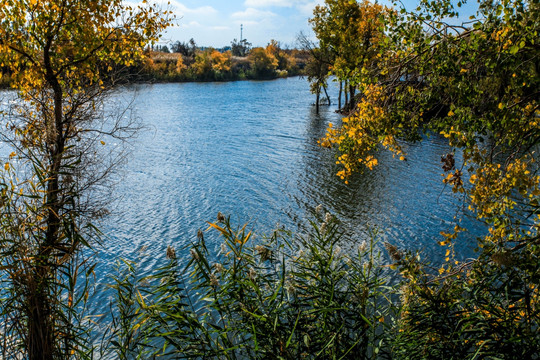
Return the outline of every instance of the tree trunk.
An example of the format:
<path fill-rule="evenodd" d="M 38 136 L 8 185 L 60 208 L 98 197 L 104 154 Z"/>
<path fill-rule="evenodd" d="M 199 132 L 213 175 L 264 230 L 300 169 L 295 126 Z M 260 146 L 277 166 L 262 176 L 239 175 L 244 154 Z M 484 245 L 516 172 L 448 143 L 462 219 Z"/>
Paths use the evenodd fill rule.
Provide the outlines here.
<path fill-rule="evenodd" d="M 350 99 L 349 111 L 354 109 L 356 104 L 355 103 L 355 88 L 353 85 L 349 85 Z"/>
<path fill-rule="evenodd" d="M 327 89 L 325 85 L 323 85 L 323 89 L 325 93 L 328 103 L 329 107 L 331 104 L 331 100 L 328 94 Z"/>
<path fill-rule="evenodd" d="M 348 82 L 346 80 L 344 86 L 345 90 L 344 92 L 345 96 L 345 102 L 344 109 L 346 110 L 348 108 L 349 104 L 349 96 L 348 98 L 349 92 L 346 90 L 348 86 Z"/>
<path fill-rule="evenodd" d="M 319 114 L 319 110 L 320 94 L 320 86 L 318 86 L 316 93 L 316 114 Z"/>
<path fill-rule="evenodd" d="M 44 65 L 46 72 L 46 79 L 53 92 L 54 110 L 54 119 L 48 119 L 46 124 L 47 132 L 48 159 L 49 165 L 47 177 L 47 192 L 45 198 L 47 209 L 45 240 L 40 244 L 34 265 L 34 270 L 32 278 L 26 279 L 29 294 L 28 301 L 29 310 L 28 339 L 28 360 L 53 360 L 55 351 L 55 328 L 53 318 L 52 300 L 49 292 L 55 277 L 57 265 L 53 263 L 51 258 L 54 251 L 59 245 L 59 231 L 61 223 L 61 207 L 59 195 L 59 179 L 65 147 L 63 116 L 63 90 L 52 68 L 50 58 L 51 39 L 44 48 Z"/>
<path fill-rule="evenodd" d="M 31 293 L 27 299 L 28 303 L 28 359 L 31 360 L 54 360 L 54 350 L 53 327 L 50 309 L 50 300 L 47 293 L 48 281 L 45 268 L 36 263 L 36 270 L 35 279 L 26 279 L 27 284 L 30 288 Z"/>
<path fill-rule="evenodd" d="M 341 80 L 339 83 L 340 87 L 339 88 L 338 105 L 338 110 L 341 110 L 342 106 L 342 97 L 343 83 Z"/>

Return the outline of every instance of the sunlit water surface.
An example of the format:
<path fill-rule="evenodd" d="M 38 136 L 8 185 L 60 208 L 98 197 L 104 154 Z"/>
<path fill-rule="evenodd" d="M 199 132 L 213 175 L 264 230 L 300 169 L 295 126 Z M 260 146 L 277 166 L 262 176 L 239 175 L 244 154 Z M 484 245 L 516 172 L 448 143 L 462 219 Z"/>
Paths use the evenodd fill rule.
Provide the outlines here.
<path fill-rule="evenodd" d="M 442 184 L 440 157 L 451 150 L 443 139 L 433 136 L 418 144 L 404 144 L 407 161 L 399 161 L 384 151 L 379 154 L 379 165 L 374 170 L 355 175 L 347 186 L 335 174 L 339 169 L 335 163 L 335 152 L 318 147 L 317 142 L 324 134 L 329 122 L 340 123 L 335 106 L 322 107 L 319 116 L 315 112 L 307 80 L 298 77 L 265 82 L 246 81 L 242 82 L 139 85 L 123 89 L 110 100 L 118 104 L 133 98 L 132 111 L 146 125 L 137 138 L 131 141 L 132 151 L 129 160 L 114 180 L 118 183 L 111 193 L 116 200 L 111 205 L 112 212 L 101 225 L 104 237 L 97 259 L 96 276 L 99 284 L 108 283 L 116 259 L 123 258 L 138 261 L 142 273 L 148 273 L 163 264 L 168 244 L 179 248 L 196 239 L 197 229 L 207 229 L 206 221 L 214 221 L 219 211 L 227 215 L 237 224 L 247 223 L 259 233 L 268 233 L 279 225 L 300 233 L 320 203 L 326 211 L 338 216 L 345 234 L 345 252 L 367 238 L 371 230 L 378 229 L 380 241 L 388 241 L 402 248 L 423 250 L 423 257 L 438 259 L 444 251 L 436 242 L 442 238 L 438 233 L 454 228 L 456 215 L 463 219 L 461 226 L 470 229 L 457 243 L 461 258 L 472 254 L 472 241 L 482 230 L 482 226 L 461 215 L 461 200 Z M 106 307 L 110 293 L 99 286 L 92 306 L 100 312 Z M 220 244 L 218 237 L 208 237 L 208 246 L 218 248 Z"/>

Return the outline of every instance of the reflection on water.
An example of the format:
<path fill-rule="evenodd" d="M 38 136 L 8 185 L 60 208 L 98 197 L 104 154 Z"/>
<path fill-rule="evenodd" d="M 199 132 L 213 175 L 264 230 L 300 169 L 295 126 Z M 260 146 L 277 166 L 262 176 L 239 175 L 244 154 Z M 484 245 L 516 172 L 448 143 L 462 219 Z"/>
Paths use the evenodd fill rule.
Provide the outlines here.
<path fill-rule="evenodd" d="M 332 115 L 329 110 L 321 115 L 311 114 L 307 124 L 307 135 L 304 140 L 303 171 L 298 173 L 296 191 L 291 194 L 296 206 L 289 206 L 291 214 L 301 212 L 295 220 L 300 221 L 318 204 L 323 204 L 327 210 L 337 215 L 341 221 L 351 244 L 358 243 L 368 237 L 371 230 L 377 229 L 382 239 L 407 249 L 422 250 L 428 257 L 435 257 L 443 251 L 436 243 L 441 239 L 439 233 L 453 227 L 457 220 L 461 219 L 461 226 L 469 228 L 470 232 L 461 239 L 461 256 L 471 255 L 471 240 L 484 229 L 480 224 L 468 218 L 462 213 L 461 199 L 452 193 L 450 188 L 445 188 L 442 182 L 441 156 L 451 151 L 445 140 L 435 136 L 428 137 L 420 144 L 405 144 L 404 149 L 407 155 L 407 161 L 395 160 L 390 153 L 382 151 L 378 154 L 379 166 L 354 176 L 349 185 L 345 185 L 335 174 L 338 170 L 333 152 L 321 149 L 317 146 L 317 140 L 323 136 L 329 119 Z"/>

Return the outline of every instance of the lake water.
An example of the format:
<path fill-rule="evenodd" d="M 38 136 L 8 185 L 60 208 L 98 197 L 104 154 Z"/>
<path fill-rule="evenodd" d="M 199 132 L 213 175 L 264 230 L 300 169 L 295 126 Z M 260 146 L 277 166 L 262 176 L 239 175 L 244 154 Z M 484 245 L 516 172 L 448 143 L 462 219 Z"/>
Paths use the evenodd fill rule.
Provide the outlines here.
<path fill-rule="evenodd" d="M 345 251 L 368 238 L 371 229 L 379 229 L 381 241 L 388 241 L 402 248 L 423 251 L 423 258 L 441 259 L 445 249 L 438 245 L 439 233 L 453 228 L 457 217 L 463 219 L 461 226 L 470 229 L 456 241 L 461 258 L 471 256 L 475 237 L 482 232 L 483 227 L 462 214 L 462 200 L 442 183 L 441 156 L 451 151 L 444 139 L 433 136 L 418 144 L 404 144 L 408 161 L 399 161 L 383 150 L 378 156 L 379 164 L 374 170 L 355 175 L 346 186 L 335 174 L 339 169 L 335 163 L 335 152 L 318 146 L 317 140 L 323 137 L 329 122 L 339 124 L 340 118 L 335 112 L 335 106 L 321 107 L 321 113 L 316 115 L 307 80 L 298 78 L 261 82 L 196 83 L 141 85 L 125 88 L 111 100 L 121 103 L 127 99 L 135 99 L 131 107 L 146 127 L 132 143 L 132 154 L 116 180 L 118 184 L 112 192 L 118 199 L 111 205 L 112 213 L 100 226 L 104 234 L 103 247 L 98 250 L 97 283 L 105 284 L 117 258 L 124 258 L 138 261 L 144 274 L 164 263 L 167 245 L 179 248 L 195 240 L 198 228 L 207 229 L 206 221 L 214 221 L 218 211 L 230 216 L 237 225 L 247 223 L 259 233 L 269 233 L 277 226 L 283 226 L 300 233 L 320 203 L 326 211 L 338 216 L 345 234 Z M 98 290 L 94 306 L 103 311 L 109 292 Z M 208 236 L 208 246 L 219 248 L 220 239 Z M 331 95 L 335 98 L 338 92 L 334 89 Z"/>
<path fill-rule="evenodd" d="M 231 216 L 236 224 L 248 223 L 259 232 L 268 233 L 279 224 L 293 231 L 300 231 L 319 204 L 340 219 L 348 243 L 352 246 L 368 238 L 370 229 L 378 228 L 381 238 L 402 248 L 422 250 L 427 257 L 438 258 L 444 250 L 436 242 L 441 239 L 439 232 L 454 228 L 455 216 L 461 213 L 460 199 L 442 184 L 440 157 L 451 150 L 443 139 L 433 136 L 418 144 L 406 144 L 407 161 L 399 161 L 384 151 L 379 154 L 380 165 L 373 170 L 354 176 L 347 186 L 334 174 L 338 171 L 333 151 L 317 146 L 329 122 L 340 123 L 334 107 L 322 107 L 319 116 L 315 112 L 307 80 L 298 77 L 264 82 L 193 83 L 144 85 L 126 89 L 122 95 L 137 93 L 133 108 L 147 127 L 133 143 L 133 152 L 115 191 L 122 199 L 116 202 L 112 214 L 102 226 L 105 237 L 100 276 L 108 272 L 107 267 L 118 257 L 139 260 L 143 271 L 150 271 L 163 261 L 167 245 L 179 247 L 195 239 L 198 228 L 207 229 L 206 221 L 214 221 L 218 211 Z M 465 216 L 461 225 L 472 229 L 458 241 L 462 256 L 471 255 L 469 243 L 482 228 Z M 210 240 L 210 246 L 218 246 L 218 239 Z"/>

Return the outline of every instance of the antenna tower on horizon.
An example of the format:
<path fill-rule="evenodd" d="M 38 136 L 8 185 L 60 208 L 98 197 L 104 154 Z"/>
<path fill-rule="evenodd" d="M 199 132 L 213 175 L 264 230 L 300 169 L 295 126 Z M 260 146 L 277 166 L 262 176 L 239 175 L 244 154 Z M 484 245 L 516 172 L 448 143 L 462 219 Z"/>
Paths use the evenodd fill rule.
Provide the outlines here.
<path fill-rule="evenodd" d="M 240 28 L 241 26 L 241 30 L 240 43 L 241 43 L 243 39 L 243 24 L 241 24 Z"/>

